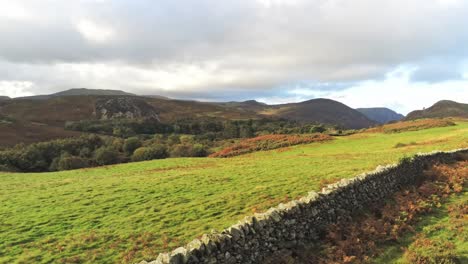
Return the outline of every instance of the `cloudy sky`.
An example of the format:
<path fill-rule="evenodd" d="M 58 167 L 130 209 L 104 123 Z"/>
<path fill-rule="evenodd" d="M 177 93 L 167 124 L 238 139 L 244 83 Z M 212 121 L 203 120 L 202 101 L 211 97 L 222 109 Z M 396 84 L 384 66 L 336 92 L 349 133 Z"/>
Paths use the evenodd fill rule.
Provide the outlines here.
<path fill-rule="evenodd" d="M 13 0 L 0 0 L 0 94 L 12 97 L 51 93 L 75 87 L 102 89 L 119 89 L 140 94 L 157 94 L 178 98 L 216 101 L 255 99 L 269 103 L 291 102 L 323 97 L 334 99 L 354 107 L 387 106 L 405 114 L 411 110 L 429 106 L 442 98 L 468 103 L 468 1 L 458 0 L 197 0 Z"/>

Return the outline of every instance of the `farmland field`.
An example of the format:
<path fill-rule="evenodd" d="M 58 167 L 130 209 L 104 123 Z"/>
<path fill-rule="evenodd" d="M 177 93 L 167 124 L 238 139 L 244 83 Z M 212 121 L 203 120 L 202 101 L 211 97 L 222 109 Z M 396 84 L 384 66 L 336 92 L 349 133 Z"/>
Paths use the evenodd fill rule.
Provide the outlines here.
<path fill-rule="evenodd" d="M 284 201 L 301 196 L 311 190 L 317 190 L 324 181 L 331 181 L 353 176 L 372 169 L 378 165 L 397 162 L 401 157 L 434 150 L 446 150 L 468 146 L 468 122 L 458 121 L 456 126 L 441 127 L 400 133 L 363 133 L 345 137 L 338 137 L 331 141 L 249 154 L 227 159 L 205 158 L 178 158 L 71 171 L 50 173 L 0 173 L 0 263 L 101 262 L 122 262 L 132 263 L 156 257 L 158 253 L 182 244 L 212 229 L 220 230 L 234 223 L 246 215 L 263 210 Z"/>

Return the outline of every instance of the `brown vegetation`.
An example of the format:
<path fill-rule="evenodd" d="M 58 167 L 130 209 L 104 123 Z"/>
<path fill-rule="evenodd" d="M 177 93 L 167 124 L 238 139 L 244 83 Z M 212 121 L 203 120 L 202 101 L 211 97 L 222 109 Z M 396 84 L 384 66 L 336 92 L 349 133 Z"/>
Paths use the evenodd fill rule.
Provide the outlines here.
<path fill-rule="evenodd" d="M 367 132 L 390 133 L 398 133 L 408 131 L 416 131 L 431 128 L 440 127 L 455 126 L 456 124 L 450 120 L 444 119 L 418 119 L 420 120 L 409 121 L 405 121 L 389 124 L 384 125 L 366 130 Z"/>
<path fill-rule="evenodd" d="M 304 144 L 316 142 L 320 142 L 327 141 L 333 139 L 331 136 L 324 134 L 296 135 L 290 135 L 279 134 L 275 135 L 265 135 L 243 140 L 233 145 L 222 150 L 212 154 L 210 157 L 231 157 L 249 153 L 257 151 L 266 150 L 276 149 L 300 144 Z"/>
<path fill-rule="evenodd" d="M 371 259 L 380 253 L 379 245 L 386 242 L 395 242 L 409 232 L 414 232 L 414 225 L 420 220 L 423 215 L 428 213 L 440 206 L 449 195 L 462 192 L 463 186 L 467 184 L 468 174 L 468 161 L 464 160 L 452 165 L 436 165 L 430 170 L 426 172 L 426 179 L 420 186 L 407 189 L 398 193 L 382 207 L 371 208 L 368 212 L 355 219 L 344 221 L 329 227 L 323 242 L 318 249 L 313 247 L 299 252 L 286 252 L 273 263 L 372 263 Z M 451 251 L 452 244 L 442 241 L 435 241 L 419 235 L 405 254 L 405 258 L 411 263 L 421 264 L 430 263 L 459 263 L 457 258 Z M 466 203 L 449 208 L 450 212 L 458 221 L 457 227 L 462 229 L 467 217 L 468 207 Z M 430 251 L 430 256 L 424 255 Z"/>

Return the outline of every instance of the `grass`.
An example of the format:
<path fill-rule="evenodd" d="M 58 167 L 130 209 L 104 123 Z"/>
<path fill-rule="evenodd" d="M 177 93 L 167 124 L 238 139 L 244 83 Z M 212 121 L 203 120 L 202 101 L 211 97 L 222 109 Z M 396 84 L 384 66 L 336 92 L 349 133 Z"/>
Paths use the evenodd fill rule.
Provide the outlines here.
<path fill-rule="evenodd" d="M 205 158 L 186 158 L 170 159 L 54 173 L 26 174 L 0 173 L 0 263 L 46 263 L 137 262 L 143 259 L 154 259 L 158 253 L 183 244 L 214 228 L 220 230 L 231 225 L 244 216 L 260 211 L 286 200 L 304 195 L 308 191 L 318 189 L 320 182 L 349 177 L 373 169 L 380 164 L 394 163 L 402 157 L 421 152 L 468 147 L 468 122 L 457 122 L 457 126 L 441 127 L 417 131 L 390 134 L 376 133 L 363 133 L 345 137 L 338 137 L 333 141 L 290 147 L 286 152 L 282 149 L 255 153 L 227 159 Z M 397 148 L 393 147 L 398 143 L 416 142 L 418 144 Z"/>
<path fill-rule="evenodd" d="M 415 232 L 405 236 L 396 243 L 388 244 L 383 247 L 383 254 L 374 260 L 374 263 L 383 263 L 409 264 L 413 261 L 408 260 L 408 254 L 416 254 L 428 258 L 438 255 L 448 255 L 447 253 L 456 257 L 464 263 L 468 262 L 468 231 L 465 227 L 467 218 L 466 211 L 460 219 L 460 212 L 455 213 L 453 208 L 457 208 L 464 205 L 466 210 L 466 206 L 468 206 L 468 191 L 466 187 L 461 195 L 453 196 L 439 208 L 429 215 L 424 217 L 422 221 L 416 225 Z"/>

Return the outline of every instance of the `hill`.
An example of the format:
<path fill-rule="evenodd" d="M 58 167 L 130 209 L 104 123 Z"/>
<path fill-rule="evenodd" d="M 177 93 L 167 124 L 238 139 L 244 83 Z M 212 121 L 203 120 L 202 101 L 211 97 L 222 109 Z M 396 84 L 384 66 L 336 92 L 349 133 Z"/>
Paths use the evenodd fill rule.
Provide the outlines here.
<path fill-rule="evenodd" d="M 58 126 L 62 125 L 67 121 L 75 121 L 97 119 L 101 117 L 101 105 L 103 101 L 121 101 L 120 103 L 109 102 L 108 105 L 125 105 L 125 109 L 132 109 L 128 116 L 145 117 L 147 112 L 150 117 L 158 116 L 162 122 L 170 122 L 182 118 L 198 118 L 205 117 L 227 119 L 255 119 L 267 117 L 272 118 L 281 118 L 307 122 L 322 123 L 341 126 L 345 128 L 362 128 L 371 126 L 376 123 L 357 111 L 341 103 L 327 99 L 315 99 L 299 103 L 276 105 L 269 105 L 252 100 L 241 102 L 211 103 L 194 101 L 174 100 L 157 97 L 143 97 L 131 95 L 122 91 L 106 90 L 73 89 L 50 95 L 21 98 L 5 101 L 0 106 L 0 114 L 22 121 L 31 121 Z M 145 109 L 142 113 L 141 108 Z"/>
<path fill-rule="evenodd" d="M 238 120 L 270 118 L 275 120 L 282 119 L 293 120 L 305 123 L 318 123 L 337 126 L 347 129 L 357 129 L 371 127 L 377 123 L 369 119 L 361 113 L 339 102 L 327 99 L 315 99 L 298 103 L 275 105 L 269 105 L 252 100 L 241 102 L 212 103 L 195 101 L 175 100 L 157 96 L 147 97 L 133 95 L 122 91 L 112 90 L 98 90 L 79 88 L 81 89 L 72 89 L 54 94 L 19 98 L 0 101 L 0 115 L 13 119 L 21 123 L 24 129 L 30 127 L 32 123 L 40 123 L 42 127 L 51 126 L 54 130 L 65 127 L 66 122 L 70 121 L 74 122 L 86 120 L 105 120 L 117 118 L 133 119 L 138 118 L 150 118 L 165 123 L 172 123 L 181 119 L 201 119 L 206 118 L 224 120 Z M 38 131 L 38 138 L 50 138 L 49 135 L 40 135 L 39 131 L 48 131 L 42 129 Z M 14 144 L 23 142 L 21 136 L 16 140 L 10 138 Z M 8 128 L 0 125 L 0 133 Z"/>
<path fill-rule="evenodd" d="M 288 119 L 309 122 L 313 122 L 338 125 L 348 129 L 355 129 L 366 128 L 377 124 L 361 113 L 339 102 L 329 99 L 321 99 L 314 99 L 298 103 L 293 103 L 269 106 L 265 107 L 260 113 L 269 116 L 273 116 Z"/>
<path fill-rule="evenodd" d="M 221 230 L 252 214 L 303 195 L 312 190 L 319 190 L 324 181 L 332 182 L 342 178 L 349 178 L 374 168 L 379 165 L 397 162 L 400 158 L 422 152 L 468 147 L 468 122 L 459 122 L 456 126 L 432 128 L 424 130 L 390 134 L 376 133 L 356 134 L 321 143 L 315 143 L 278 150 L 258 152 L 228 159 L 204 158 L 183 158 L 160 160 L 54 173 L 0 173 L 0 205 L 1 226 L 0 263 L 28 262 L 35 263 L 136 263 L 144 259 L 155 259 L 158 253 L 168 251 L 214 229 Z M 396 143 L 414 141 L 419 144 L 400 148 L 393 148 Z"/>
<path fill-rule="evenodd" d="M 14 98 L 17 99 L 22 99 L 41 100 L 45 100 L 57 97 L 72 96 L 134 96 L 134 94 L 133 94 L 118 90 L 95 89 L 81 88 L 73 88 L 71 89 L 51 94 L 45 95 L 39 95 L 22 97 Z"/>
<path fill-rule="evenodd" d="M 119 96 L 134 95 L 136 94 L 128 93 L 123 91 L 117 90 L 96 89 L 78 88 L 73 88 L 71 89 L 53 94 L 51 96 L 55 97 L 66 96 L 79 96 L 88 95 L 86 96 L 95 95 L 99 95 L 104 96 L 102 95 Z"/>
<path fill-rule="evenodd" d="M 0 101 L 4 101 L 12 99 L 11 98 L 7 96 L 0 96 Z"/>
<path fill-rule="evenodd" d="M 363 114 L 371 120 L 372 120 L 381 124 L 383 124 L 387 123 L 391 121 L 398 121 L 404 118 L 404 116 L 388 108 L 380 107 L 375 107 L 373 108 L 357 108 L 356 110 Z"/>
<path fill-rule="evenodd" d="M 425 118 L 432 118 L 455 117 L 468 117 L 468 104 L 460 103 L 453 101 L 447 100 L 443 100 L 436 103 L 432 106 L 426 109 L 413 111 L 408 114 L 405 119 L 407 120 L 411 120 Z"/>

